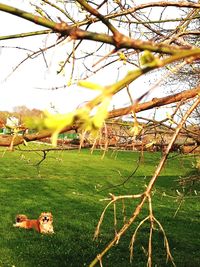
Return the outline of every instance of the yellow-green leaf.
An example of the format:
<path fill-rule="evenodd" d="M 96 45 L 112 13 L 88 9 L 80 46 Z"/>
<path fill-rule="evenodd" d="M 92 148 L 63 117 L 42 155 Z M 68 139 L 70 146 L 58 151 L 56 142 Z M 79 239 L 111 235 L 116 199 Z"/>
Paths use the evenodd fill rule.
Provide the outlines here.
<path fill-rule="evenodd" d="M 78 82 L 78 85 L 92 90 L 98 90 L 103 91 L 104 89 L 104 87 L 98 84 L 93 83 L 88 81 L 82 80 Z"/>

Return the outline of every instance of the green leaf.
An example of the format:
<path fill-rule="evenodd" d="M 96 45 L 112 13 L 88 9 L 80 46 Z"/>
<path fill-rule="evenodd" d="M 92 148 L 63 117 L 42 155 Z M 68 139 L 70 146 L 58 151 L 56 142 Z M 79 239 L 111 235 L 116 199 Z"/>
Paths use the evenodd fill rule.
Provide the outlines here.
<path fill-rule="evenodd" d="M 80 86 L 93 90 L 98 90 L 103 91 L 104 89 L 104 87 L 98 84 L 93 83 L 88 81 L 82 80 L 83 81 L 79 81 L 78 84 Z"/>
<path fill-rule="evenodd" d="M 140 63 L 141 67 L 153 67 L 160 66 L 161 62 L 161 60 L 157 57 L 154 56 L 150 51 L 146 50 L 145 50 L 140 57 Z"/>

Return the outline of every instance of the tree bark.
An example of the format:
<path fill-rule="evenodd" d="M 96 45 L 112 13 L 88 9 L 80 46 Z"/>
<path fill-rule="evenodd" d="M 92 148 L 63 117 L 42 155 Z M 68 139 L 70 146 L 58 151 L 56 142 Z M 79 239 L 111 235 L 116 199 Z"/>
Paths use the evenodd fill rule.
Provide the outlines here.
<path fill-rule="evenodd" d="M 154 98 L 150 101 L 142 103 L 138 103 L 134 106 L 130 106 L 110 111 L 108 115 L 109 119 L 118 117 L 129 114 L 134 110 L 136 113 L 147 110 L 157 107 L 159 107 L 178 102 L 184 100 L 190 99 L 194 97 L 199 94 L 200 94 L 200 86 L 197 86 L 199 87 L 190 90 L 186 90 L 180 93 L 160 98 Z M 12 145 L 15 146 L 21 144 L 25 141 L 27 142 L 39 140 L 51 136 L 52 132 L 47 130 L 46 130 L 33 134 L 26 134 L 21 136 L 19 135 L 15 136 L 9 135 L 0 135 L 0 146 L 4 146 L 8 147 Z M 79 127 L 75 125 L 71 125 L 62 130 L 62 133 L 67 132 L 71 130 L 75 130 Z"/>

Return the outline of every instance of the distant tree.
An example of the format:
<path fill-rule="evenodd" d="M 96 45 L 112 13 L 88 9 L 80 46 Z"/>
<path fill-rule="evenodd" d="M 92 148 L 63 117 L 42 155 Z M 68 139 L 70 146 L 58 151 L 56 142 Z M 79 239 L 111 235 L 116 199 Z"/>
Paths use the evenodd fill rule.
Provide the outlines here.
<path fill-rule="evenodd" d="M 0 111 L 0 118 L 3 123 L 4 121 L 4 125 L 6 123 L 6 119 L 10 116 L 10 112 L 4 111 Z"/>
<path fill-rule="evenodd" d="M 25 106 L 24 105 L 22 106 L 17 106 L 13 108 L 13 112 L 16 113 L 20 114 L 21 115 L 29 113 L 30 110 Z"/>
<path fill-rule="evenodd" d="M 13 110 L 12 114 L 15 115 L 15 116 L 20 118 L 21 122 L 22 123 L 24 124 L 27 118 L 30 117 L 36 118 L 37 117 L 41 116 L 43 113 L 44 112 L 40 110 L 33 108 L 35 109 L 30 109 L 27 107 L 23 105 L 24 106 L 17 106 L 13 108 Z"/>

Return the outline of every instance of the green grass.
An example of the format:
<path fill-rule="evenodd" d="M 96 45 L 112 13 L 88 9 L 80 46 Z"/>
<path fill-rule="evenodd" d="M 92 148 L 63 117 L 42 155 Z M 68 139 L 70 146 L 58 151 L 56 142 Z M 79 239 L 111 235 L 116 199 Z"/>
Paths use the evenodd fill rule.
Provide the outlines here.
<path fill-rule="evenodd" d="M 143 162 L 135 175 L 123 186 L 111 188 L 122 182 L 124 178 L 131 174 L 137 164 L 139 154 L 128 152 L 118 152 L 118 154 L 107 153 L 102 161 L 101 152 L 95 151 L 92 156 L 88 150 L 82 150 L 79 154 L 77 151 L 49 152 L 46 160 L 41 163 L 39 173 L 36 165 L 41 159 L 42 154 L 17 151 L 4 153 L 1 148 L 2 157 L 0 160 L 1 164 L 0 181 L 0 212 L 1 216 L 0 233 L 0 266 L 6 267 L 13 266 L 18 267 L 46 266 L 50 267 L 65 266 L 79 267 L 88 266 L 90 262 L 105 246 L 113 238 L 113 213 L 111 207 L 107 212 L 103 223 L 99 240 L 93 241 L 93 234 L 100 215 L 107 202 L 98 200 L 107 197 L 109 192 L 116 194 L 133 194 L 142 192 L 153 173 L 160 157 L 160 153 L 146 153 Z M 176 198 L 161 195 L 164 191 L 167 195 L 177 196 L 176 189 L 182 190 L 176 180 L 192 171 L 192 164 L 193 158 L 185 158 L 175 157 L 167 163 L 156 184 L 154 190 L 153 204 L 155 217 L 162 223 L 168 237 L 172 253 L 177 266 L 184 267 L 195 267 L 200 266 L 200 257 L 199 253 L 200 235 L 199 213 L 200 207 L 198 198 L 187 198 L 183 203 L 176 217 L 172 217 L 179 205 Z M 116 246 L 110 250 L 103 260 L 103 266 L 109 267 L 146 266 L 146 257 L 144 252 L 147 248 L 149 228 L 147 222 L 139 231 L 135 246 L 135 254 L 133 263 L 129 264 L 129 242 L 136 226 L 148 213 L 146 205 L 136 222 Z M 17 229 L 13 227 L 15 215 L 19 213 L 27 214 L 31 218 L 37 218 L 42 211 L 51 211 L 54 216 L 54 226 L 55 234 L 50 236 L 41 235 L 31 230 Z M 153 260 L 153 266 L 173 266 L 165 263 L 165 253 L 162 234 L 157 229 L 154 233 Z M 138 202 L 126 201 L 126 208 L 127 216 L 131 214 Z M 121 202 L 117 205 L 118 227 L 122 226 Z"/>

